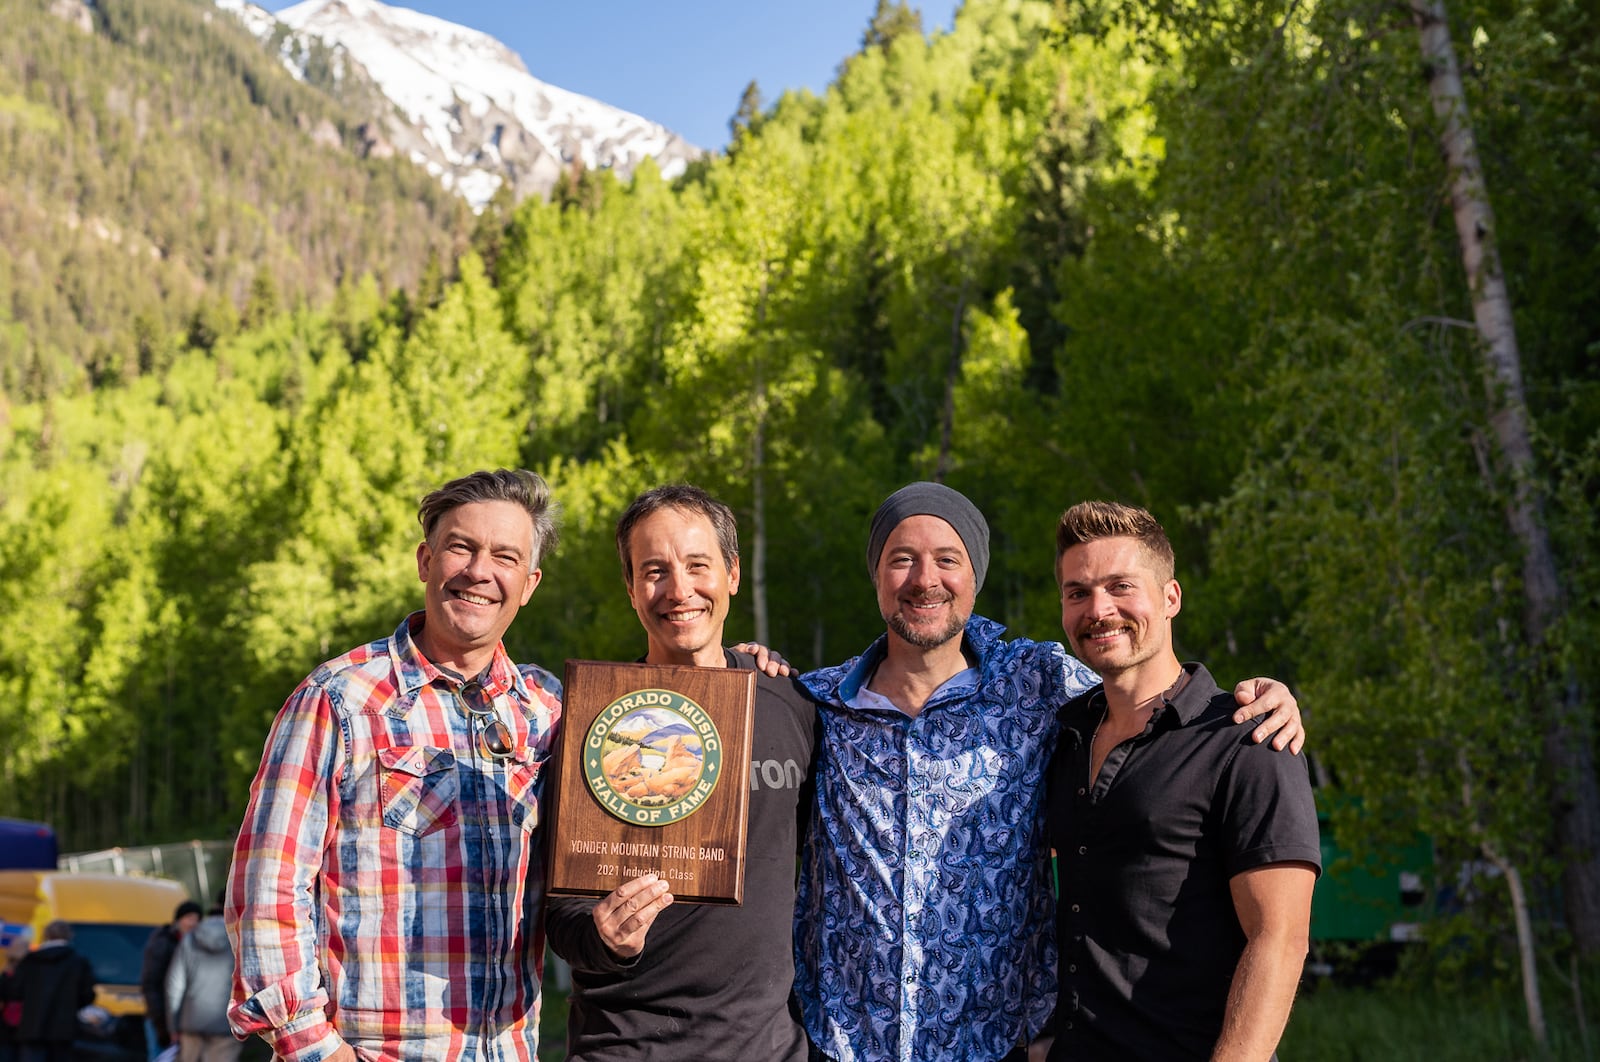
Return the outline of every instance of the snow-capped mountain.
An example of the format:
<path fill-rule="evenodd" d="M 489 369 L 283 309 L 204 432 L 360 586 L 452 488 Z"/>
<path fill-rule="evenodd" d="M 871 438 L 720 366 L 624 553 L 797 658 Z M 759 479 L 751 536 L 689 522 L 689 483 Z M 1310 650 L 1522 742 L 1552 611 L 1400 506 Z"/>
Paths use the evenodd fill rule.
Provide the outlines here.
<path fill-rule="evenodd" d="M 676 177 L 702 151 L 653 121 L 535 79 L 515 53 L 491 36 L 432 16 L 370 0 L 307 0 L 274 15 L 244 0 L 216 0 L 218 7 L 233 13 L 259 38 L 271 42 L 280 32 L 279 56 L 293 75 L 304 79 L 314 37 L 332 49 L 333 68 L 337 77 L 365 77 L 394 105 L 391 113 L 375 116 L 382 128 L 367 131 L 367 150 L 378 153 L 403 151 L 479 208 L 507 181 L 518 197 L 547 193 L 576 160 L 586 168 L 612 168 L 625 178 L 645 157 L 653 157 L 666 178 Z"/>

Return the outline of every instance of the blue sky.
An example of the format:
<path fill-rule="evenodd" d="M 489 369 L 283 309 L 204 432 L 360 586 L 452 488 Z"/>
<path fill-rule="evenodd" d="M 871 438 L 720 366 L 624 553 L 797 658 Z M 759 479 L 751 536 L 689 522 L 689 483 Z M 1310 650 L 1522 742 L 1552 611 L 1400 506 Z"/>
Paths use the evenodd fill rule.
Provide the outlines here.
<path fill-rule="evenodd" d="M 534 77 L 659 121 L 701 147 L 720 148 L 727 142 L 729 121 L 749 80 L 756 79 L 768 104 L 786 88 L 808 87 L 819 93 L 830 82 L 840 61 L 859 47 L 861 35 L 876 6 L 876 0 L 570 0 L 566 2 L 487 0 L 384 0 L 487 32 L 517 51 Z M 912 0 L 922 12 L 924 29 L 949 28 L 959 0 Z M 290 6 L 283 2 L 268 2 L 271 11 Z"/>

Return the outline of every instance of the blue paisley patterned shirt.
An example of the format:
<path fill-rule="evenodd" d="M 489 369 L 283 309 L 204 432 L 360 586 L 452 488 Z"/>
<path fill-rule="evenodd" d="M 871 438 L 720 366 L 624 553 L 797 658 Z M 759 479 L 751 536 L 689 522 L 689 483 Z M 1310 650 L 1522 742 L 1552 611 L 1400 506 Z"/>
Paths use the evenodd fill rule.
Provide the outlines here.
<path fill-rule="evenodd" d="M 996 1060 L 1041 1029 L 1056 1003 L 1056 958 L 1043 807 L 1046 767 L 1056 744 L 1059 706 L 1100 681 L 1057 643 L 1001 639 L 1002 625 L 974 615 L 965 628 L 965 648 L 979 665 L 945 682 L 914 719 L 859 695 L 884 656 L 886 635 L 855 660 L 801 677 L 821 706 L 824 736 L 816 773 L 818 803 L 805 846 L 796 912 L 796 986 L 809 1036 L 825 1054 L 842 1061 Z"/>

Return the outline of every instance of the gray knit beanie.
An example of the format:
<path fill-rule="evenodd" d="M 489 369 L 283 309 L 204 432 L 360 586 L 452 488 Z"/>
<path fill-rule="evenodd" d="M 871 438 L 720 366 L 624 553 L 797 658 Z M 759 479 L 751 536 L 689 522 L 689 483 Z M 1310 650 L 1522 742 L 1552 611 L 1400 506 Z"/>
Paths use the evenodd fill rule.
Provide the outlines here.
<path fill-rule="evenodd" d="M 880 506 L 871 520 L 867 556 L 869 573 L 875 577 L 878 563 L 888 538 L 898 524 L 911 516 L 930 515 L 946 521 L 957 532 L 967 550 L 975 576 L 974 593 L 982 589 L 989 560 L 989 528 L 981 512 L 962 494 L 942 484 L 922 481 L 910 484 L 891 494 Z"/>

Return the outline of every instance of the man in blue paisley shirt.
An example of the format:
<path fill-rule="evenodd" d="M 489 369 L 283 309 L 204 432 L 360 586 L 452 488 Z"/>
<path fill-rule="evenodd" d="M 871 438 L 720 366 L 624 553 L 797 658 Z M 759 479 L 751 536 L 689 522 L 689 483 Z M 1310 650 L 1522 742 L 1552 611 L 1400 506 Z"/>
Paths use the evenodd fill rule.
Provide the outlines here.
<path fill-rule="evenodd" d="M 1056 1001 L 1056 952 L 1043 806 L 1046 770 L 1055 746 L 1060 706 L 1100 680 L 1056 643 L 1001 639 L 1002 625 L 972 614 L 989 560 L 987 521 L 965 496 L 940 484 L 919 481 L 892 493 L 872 518 L 866 559 L 887 630 L 858 658 L 801 678 L 820 706 L 824 732 L 816 772 L 817 806 L 806 841 L 796 911 L 796 990 L 815 1051 L 838 1062 L 918 1062 L 1019 1060 L 1046 1025 Z M 1237 722 L 1275 708 L 1252 736 L 1297 750 L 1303 739 L 1295 701 L 1281 684 L 1259 679 L 1239 684 Z"/>

